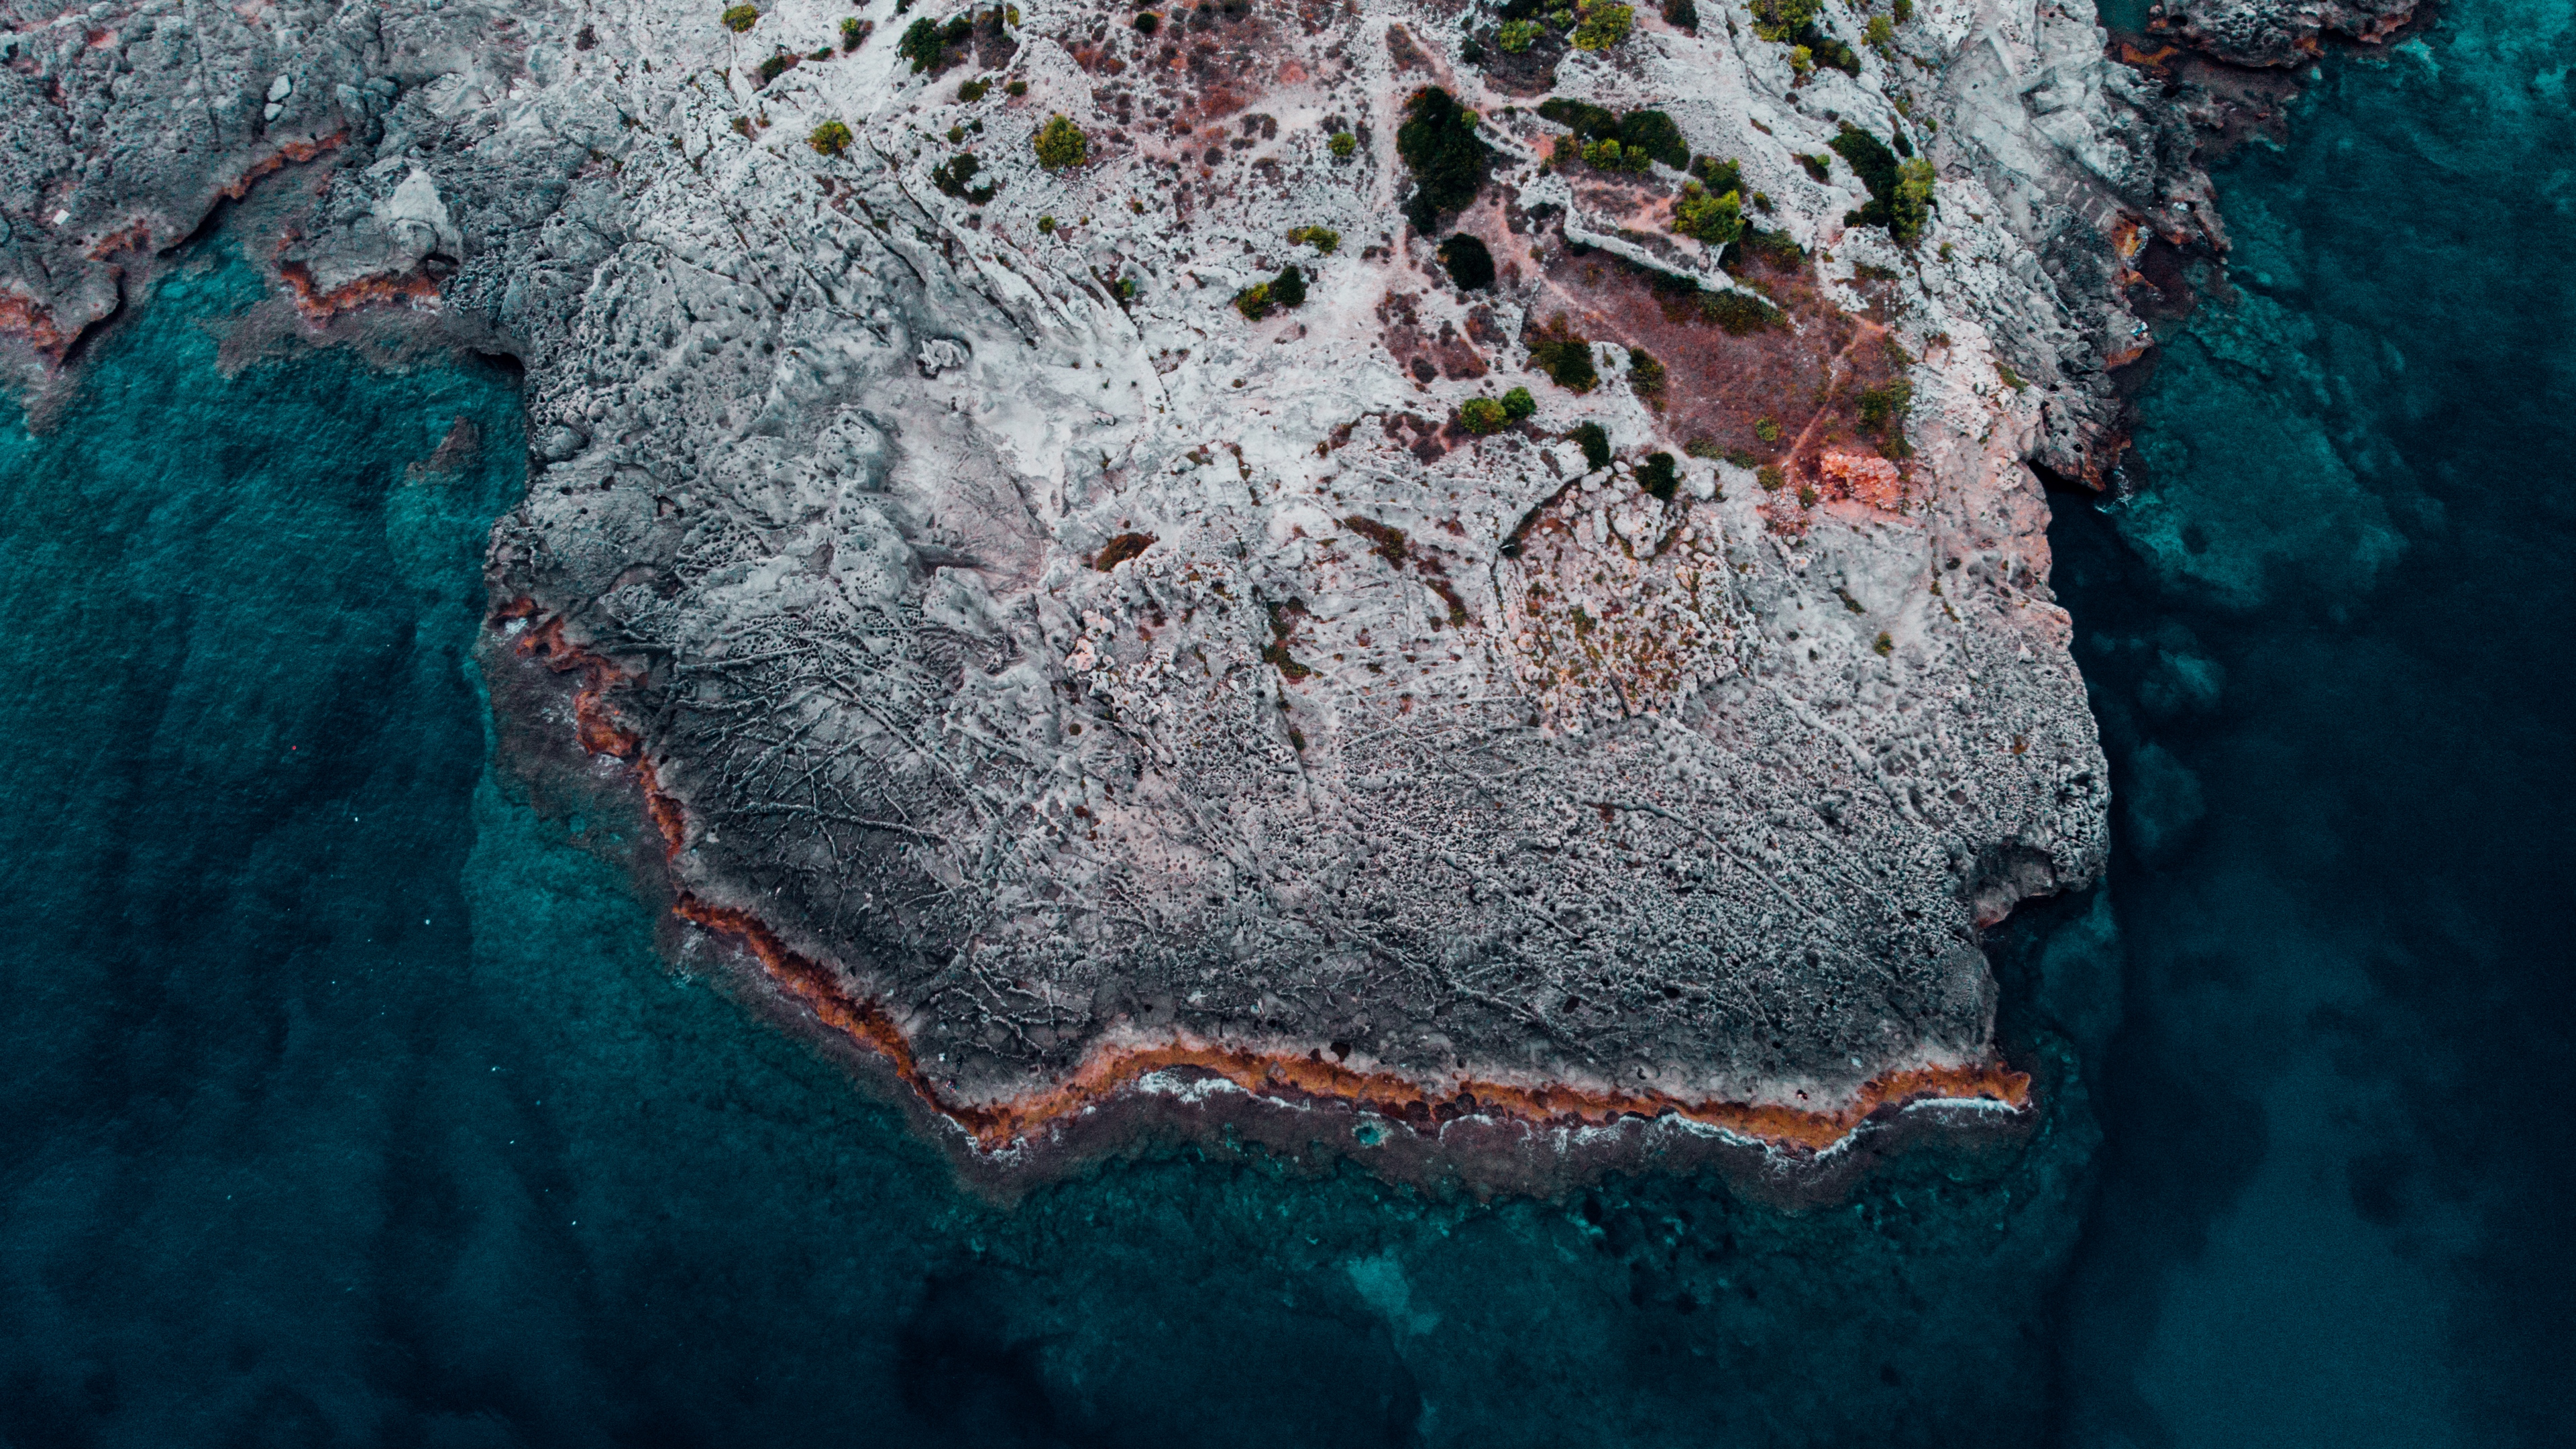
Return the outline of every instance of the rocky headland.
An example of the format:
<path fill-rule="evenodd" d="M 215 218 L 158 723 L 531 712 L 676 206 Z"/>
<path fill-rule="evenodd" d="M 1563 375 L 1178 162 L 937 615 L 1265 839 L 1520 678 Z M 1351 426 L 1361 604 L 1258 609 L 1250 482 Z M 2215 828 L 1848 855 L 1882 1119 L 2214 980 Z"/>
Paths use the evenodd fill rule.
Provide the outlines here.
<path fill-rule="evenodd" d="M 1404 1155 L 1420 1170 L 1536 1182 L 1543 1163 L 1700 1144 L 1770 1169 L 1831 1159 L 1872 1132 L 2028 1118 L 2029 1079 L 1995 1059 L 1995 989 L 1978 937 L 2023 899 L 2089 883 L 2104 862 L 2107 775 L 2048 576 L 2043 480 L 2102 487 L 2123 445 L 2118 369 L 2141 356 L 2161 293 L 2146 254 L 2225 249 L 2197 148 L 2268 91 L 2243 68 L 2303 62 L 2322 34 L 2385 36 L 2396 8 L 2184 3 L 2158 19 L 2174 48 L 2122 57 L 2085 7 L 2003 0 L 1584 8 L 1231 0 L 1164 12 L 1086 3 L 836 6 L 108 3 L 62 12 L 12 0 L 1 39 L 0 346 L 24 396 L 72 385 L 83 341 L 218 222 L 275 282 L 274 335 L 429 338 L 513 357 L 525 368 L 531 488 L 489 550 L 493 695 L 521 763 L 631 792 L 660 842 L 646 863 L 690 953 L 740 961 L 756 995 L 897 1080 L 926 1126 L 985 1164 L 1113 1147 L 1121 1114 Z"/>

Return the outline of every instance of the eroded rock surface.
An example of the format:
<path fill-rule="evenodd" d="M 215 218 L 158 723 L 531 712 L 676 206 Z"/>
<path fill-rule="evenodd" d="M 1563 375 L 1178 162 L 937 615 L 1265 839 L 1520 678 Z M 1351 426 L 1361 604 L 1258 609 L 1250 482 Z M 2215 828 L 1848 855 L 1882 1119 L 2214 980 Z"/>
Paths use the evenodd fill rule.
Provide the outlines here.
<path fill-rule="evenodd" d="M 669 869 L 689 898 L 745 913 L 898 1022 L 931 1089 L 968 1103 L 1035 1093 L 1104 1051 L 1183 1038 L 1408 1074 L 1827 1107 L 1894 1071 L 1986 1059 L 1994 995 L 1976 935 L 2024 897 L 2088 882 L 2103 862 L 2106 774 L 2048 578 L 2040 466 L 2097 481 L 2120 446 L 2109 369 L 2144 346 L 2127 301 L 2142 240 L 2220 244 L 2183 110 L 2112 62 L 2091 19 L 2021 0 L 1923 0 L 1883 52 L 1839 4 L 1816 23 L 1852 46 L 1857 73 L 1799 69 L 1741 10 L 1704 0 L 1695 35 L 1644 12 L 1616 48 L 1500 53 L 1491 16 L 1438 4 L 1230 3 L 1176 12 L 1150 37 L 1120 8 L 1044 0 L 976 13 L 930 74 L 897 55 L 897 34 L 938 7 L 777 5 L 737 35 L 711 6 L 153 4 L 57 13 L 10 3 L 0 318 L 31 387 L 225 196 L 278 196 L 247 243 L 310 320 L 395 307 L 525 362 L 533 455 L 528 502 L 495 530 L 489 570 L 507 633 L 604 662 L 591 728 L 641 745 L 678 833 Z M 1736 162 L 1762 238 L 1718 254 L 1670 231 L 1679 174 L 1546 165 L 1565 129 L 1522 108 L 1543 94 L 1671 116 L 1691 153 Z M 1436 84 L 1484 115 L 1492 177 L 1438 236 L 1413 231 L 1395 140 L 1410 94 Z M 1847 125 L 1937 162 L 1934 217 L 1914 245 L 1847 218 L 1870 197 L 1832 143 Z M 1494 283 L 1462 292 L 1434 256 L 1453 229 L 1486 242 Z M 1527 386 L 1536 417 L 1479 438 L 1459 407 Z M 1041 168 L 1031 138 L 1058 113 L 1088 133 L 1084 165 Z M 1557 386 L 1531 346 L 1588 345 L 1598 386 Z M 1293 264 L 1306 300 L 1253 319 L 1235 298 Z M 1759 292 L 1771 325 L 1729 333 L 1701 299 Z M 1615 457 L 1599 468 L 1569 435 L 1588 422 Z M 856 138 L 836 156 L 808 138 L 836 120 Z"/>

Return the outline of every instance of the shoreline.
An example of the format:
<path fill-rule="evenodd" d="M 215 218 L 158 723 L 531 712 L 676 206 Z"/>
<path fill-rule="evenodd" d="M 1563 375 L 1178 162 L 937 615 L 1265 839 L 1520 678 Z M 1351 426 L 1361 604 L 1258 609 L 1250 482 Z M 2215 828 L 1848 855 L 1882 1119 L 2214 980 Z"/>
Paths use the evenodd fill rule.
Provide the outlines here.
<path fill-rule="evenodd" d="M 1299 1049 L 1211 1039 L 1180 1029 L 1099 1041 L 1074 1070 L 1037 1089 L 977 1102 L 942 1089 L 883 1000 L 848 987 L 831 968 L 797 951 L 755 911 L 706 899 L 682 887 L 668 867 L 687 837 L 685 808 L 662 788 L 641 736 L 612 719 L 604 693 L 630 672 L 562 636 L 565 619 L 523 596 L 506 601 L 485 617 L 484 667 L 506 729 L 497 753 L 541 798 L 578 778 L 583 793 L 621 792 L 662 850 L 630 845 L 620 853 L 672 959 L 702 940 L 725 957 L 764 1009 L 819 1041 L 858 1075 L 880 1081 L 966 1178 L 1005 1195 L 1166 1138 L 1198 1144 L 1264 1145 L 1304 1160 L 1350 1157 L 1393 1181 L 1451 1181 L 1483 1190 L 1540 1192 L 1628 1164 L 1686 1166 L 1696 1159 L 1799 1200 L 1833 1197 L 1866 1162 L 1926 1134 L 2021 1137 L 2043 1114 L 2030 1074 L 1999 1060 L 1902 1068 L 1866 1080 L 1837 1106 L 1812 1107 L 1478 1076 L 1471 1068 L 1433 1080 L 1333 1059 L 1321 1043 Z M 524 709 L 525 695 L 549 690 L 557 709 Z M 513 663 L 543 677 L 509 681 L 494 676 Z"/>

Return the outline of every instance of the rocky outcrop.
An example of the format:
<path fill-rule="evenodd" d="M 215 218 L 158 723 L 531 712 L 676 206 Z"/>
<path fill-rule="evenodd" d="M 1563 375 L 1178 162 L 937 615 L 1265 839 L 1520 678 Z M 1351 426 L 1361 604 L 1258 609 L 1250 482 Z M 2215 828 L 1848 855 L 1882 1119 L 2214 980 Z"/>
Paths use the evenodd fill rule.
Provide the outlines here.
<path fill-rule="evenodd" d="M 783 3 L 737 34 L 708 7 L 274 6 L 242 14 L 161 1 L 13 23 L 0 318 L 30 388 L 219 202 L 284 166 L 243 242 L 322 330 L 386 306 L 526 364 L 532 480 L 491 545 L 496 637 L 588 671 L 567 734 L 646 771 L 673 888 L 829 1026 L 899 1042 L 908 1082 L 969 1126 L 1150 1061 L 1276 1064 L 1417 1103 L 1578 1099 L 1733 1123 L 1897 1107 L 1918 1083 L 1989 1082 L 1993 989 L 1976 937 L 2024 897 L 2090 881 L 2104 855 L 2105 771 L 2048 578 L 2039 467 L 2098 481 L 2121 443 L 2110 370 L 2142 345 L 2126 300 L 2143 240 L 2221 241 L 2185 119 L 2117 64 L 2091 21 L 2009 0 L 1928 0 L 1881 51 L 1839 7 L 1816 24 L 1849 45 L 1850 72 L 1814 67 L 1713 6 L 1694 35 L 1647 15 L 1608 52 L 1543 42 L 1486 81 L 1490 20 L 1440 5 L 1229 4 L 1179 12 L 1154 35 L 1088 2 L 987 9 L 897 49 L 897 11 Z M 1732 163 L 1757 230 L 1725 250 L 1674 234 L 1677 173 L 1582 162 L 1524 101 L 1539 93 L 1671 119 L 1684 154 Z M 1402 217 L 1414 183 L 1396 148 L 1410 95 L 1435 84 L 1481 113 L 1491 176 L 1437 236 Z M 1893 148 L 1935 165 L 1927 229 L 1901 245 L 1864 162 Z M 1080 165 L 1042 167 L 1032 138 L 1059 114 L 1086 133 Z M 1482 242 L 1493 279 L 1464 289 L 1437 250 L 1452 231 Z M 1464 405 L 1518 386 L 1535 416 L 1471 422 Z"/>
<path fill-rule="evenodd" d="M 2151 15 L 2150 28 L 2198 52 L 2232 65 L 2274 67 L 2303 64 L 2317 57 L 2331 38 L 2370 43 L 2385 41 L 2413 20 L 2422 0 L 2189 0 L 2159 0 Z"/>

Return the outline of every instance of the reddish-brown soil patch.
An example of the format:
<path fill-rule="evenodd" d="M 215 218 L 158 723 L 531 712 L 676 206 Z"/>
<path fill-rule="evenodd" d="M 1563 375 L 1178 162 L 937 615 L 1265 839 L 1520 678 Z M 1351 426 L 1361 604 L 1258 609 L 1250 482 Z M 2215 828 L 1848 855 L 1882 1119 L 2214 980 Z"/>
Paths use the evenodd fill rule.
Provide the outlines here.
<path fill-rule="evenodd" d="M 1792 473 L 1811 473 L 1824 450 L 1884 454 L 1885 437 L 1863 436 L 1860 395 L 1901 381 L 1903 368 L 1880 325 L 1842 311 L 1822 294 L 1811 262 L 1760 252 L 1740 265 L 1739 278 L 1767 296 L 1781 314 L 1773 325 L 1737 336 L 1705 317 L 1693 284 L 1597 250 L 1570 246 L 1552 226 L 1541 235 L 1535 314 L 1546 319 L 1561 310 L 1580 336 L 1646 350 L 1668 370 L 1661 413 L 1663 431 L 1676 445 L 1702 439 L 1719 453 L 1785 464 Z M 1776 427 L 1776 437 L 1763 437 L 1765 420 Z"/>

